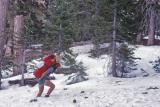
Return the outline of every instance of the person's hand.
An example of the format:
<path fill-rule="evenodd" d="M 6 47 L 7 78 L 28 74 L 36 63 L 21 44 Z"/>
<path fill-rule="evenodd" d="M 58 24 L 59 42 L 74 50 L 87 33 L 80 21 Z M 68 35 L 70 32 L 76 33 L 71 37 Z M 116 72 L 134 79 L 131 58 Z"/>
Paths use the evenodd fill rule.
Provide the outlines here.
<path fill-rule="evenodd" d="M 37 79 L 36 77 L 36 81 L 38 82 L 42 79 L 41 78 Z"/>
<path fill-rule="evenodd" d="M 61 70 L 59 69 L 61 68 L 57 68 L 55 72 L 55 74 L 62 74 Z"/>
<path fill-rule="evenodd" d="M 53 62 L 53 63 L 57 60 L 55 58 L 50 60 Z"/>

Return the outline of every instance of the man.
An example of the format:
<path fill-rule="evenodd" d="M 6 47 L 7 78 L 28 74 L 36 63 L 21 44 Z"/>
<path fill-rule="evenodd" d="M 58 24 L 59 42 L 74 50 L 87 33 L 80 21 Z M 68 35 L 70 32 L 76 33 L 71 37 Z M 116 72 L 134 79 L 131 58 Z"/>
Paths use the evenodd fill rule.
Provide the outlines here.
<path fill-rule="evenodd" d="M 39 86 L 39 91 L 37 95 L 37 97 L 40 97 L 42 94 L 44 89 L 44 85 L 48 86 L 49 87 L 50 87 L 46 95 L 45 96 L 45 97 L 49 97 L 53 90 L 54 90 L 55 86 L 50 80 L 49 77 L 50 74 L 56 71 L 56 69 L 60 67 L 60 64 L 58 62 L 58 57 L 55 53 L 54 55 L 50 55 L 46 57 L 43 59 L 44 63 L 45 64 L 41 67 L 35 70 L 34 74 L 38 82 Z"/>

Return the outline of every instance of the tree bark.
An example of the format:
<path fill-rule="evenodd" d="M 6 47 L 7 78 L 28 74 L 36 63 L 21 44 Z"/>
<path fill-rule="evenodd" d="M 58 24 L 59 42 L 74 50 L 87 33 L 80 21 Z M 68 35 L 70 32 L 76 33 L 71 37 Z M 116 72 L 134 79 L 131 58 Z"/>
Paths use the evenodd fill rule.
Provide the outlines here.
<path fill-rule="evenodd" d="M 113 9 L 114 13 L 113 26 L 113 34 L 112 39 L 113 37 L 112 42 L 112 73 L 113 77 L 117 77 L 116 66 L 116 32 L 117 34 L 116 30 L 117 16 L 117 0 L 115 0 L 114 7 L 114 11 Z"/>
<path fill-rule="evenodd" d="M 156 20 L 155 14 L 156 14 L 154 9 L 151 9 L 151 13 L 149 21 L 149 26 L 148 39 L 148 45 L 154 45 L 155 39 L 155 18 Z"/>
<path fill-rule="evenodd" d="M 136 40 L 137 44 L 142 44 L 142 40 L 143 38 L 142 33 L 138 33 Z"/>
<path fill-rule="evenodd" d="M 17 15 L 14 19 L 14 35 L 13 39 L 14 45 L 14 64 L 13 71 L 13 75 L 17 75 L 21 73 L 23 68 L 23 48 L 22 39 L 22 35 L 24 27 L 24 16 L 22 15 Z"/>
<path fill-rule="evenodd" d="M 27 85 L 34 86 L 38 83 L 36 79 L 37 78 L 25 78 L 24 81 L 24 85 Z M 21 85 L 21 80 L 19 79 L 15 79 L 17 80 L 10 80 L 7 82 L 11 85 L 13 85 L 17 84 Z M 57 79 L 53 76 L 51 76 L 50 78 L 49 76 L 50 80 L 54 80 Z"/>
<path fill-rule="evenodd" d="M 96 43 L 96 39 L 98 35 L 98 33 L 97 29 L 94 29 L 94 33 L 95 37 L 94 40 L 95 38 L 94 43 L 94 48 L 96 52 L 94 54 L 97 56 L 101 55 L 100 54 L 99 50 L 100 52 L 99 47 L 100 46 Z M 96 21 L 98 19 L 99 15 L 99 7 L 100 3 L 99 5 L 99 0 L 95 0 L 95 4 L 96 2 L 95 7 L 95 15 Z"/>
<path fill-rule="evenodd" d="M 149 0 L 151 1 L 147 1 L 148 6 L 149 10 L 148 8 L 149 18 L 149 22 L 148 37 L 148 43 L 146 44 L 150 45 L 154 45 L 155 43 L 155 37 L 156 23 L 155 24 L 156 20 L 156 13 L 157 15 L 156 10 L 156 5 L 158 4 L 158 0 Z"/>
<path fill-rule="evenodd" d="M 9 2 L 9 0 L 0 0 L 0 90 L 1 88 L 1 83 L 2 73 L 1 75 L 2 62 L 4 54 L 4 47 L 5 43 L 6 39 L 5 41 L 6 37 L 5 33 L 6 23 L 6 18 Z"/>
<path fill-rule="evenodd" d="M 14 54 L 13 49 L 13 40 L 14 26 L 14 11 L 12 5 L 9 5 L 8 12 L 7 16 L 8 16 L 9 27 L 8 38 L 7 44 L 6 47 L 7 45 L 5 55 L 11 57 L 12 55 L 12 58 Z"/>
<path fill-rule="evenodd" d="M 63 47 L 63 42 L 62 44 L 63 40 L 62 41 L 63 37 L 63 31 L 62 24 L 61 22 L 59 26 L 60 32 L 59 30 L 59 35 L 58 48 L 59 48 L 58 53 L 59 54 L 64 51 L 62 47 Z"/>

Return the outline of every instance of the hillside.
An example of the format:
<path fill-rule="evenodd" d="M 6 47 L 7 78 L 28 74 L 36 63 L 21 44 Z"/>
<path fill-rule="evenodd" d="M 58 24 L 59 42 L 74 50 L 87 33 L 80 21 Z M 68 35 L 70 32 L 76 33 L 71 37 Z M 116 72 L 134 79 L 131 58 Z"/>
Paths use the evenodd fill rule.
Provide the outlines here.
<path fill-rule="evenodd" d="M 88 49 L 93 47 L 90 44 L 85 46 L 80 46 L 72 48 L 74 52 L 78 52 L 79 54 L 76 60 L 83 62 L 84 66 L 87 68 L 86 72 L 88 75 L 89 80 L 87 81 L 71 85 L 66 85 L 65 79 L 66 80 L 68 76 L 54 74 L 57 79 L 52 82 L 56 85 L 55 90 L 49 98 L 42 97 L 37 99 L 37 102 L 30 102 L 30 100 L 34 98 L 38 88 L 37 85 L 35 87 L 23 86 L 25 87 L 20 87 L 16 85 L 14 86 L 9 86 L 6 84 L 6 80 L 3 80 L 3 86 L 5 85 L 6 89 L 1 91 L 0 92 L 0 107 L 45 107 L 101 107 L 159 107 L 160 105 L 160 75 L 154 72 L 152 66 L 149 62 L 158 56 L 159 56 L 160 50 L 158 46 L 148 47 L 142 46 L 138 46 L 135 52 L 135 56 L 141 58 L 141 60 L 137 60 L 138 66 L 138 70 L 131 74 L 137 76 L 134 78 L 114 78 L 107 75 L 105 68 L 109 57 L 106 55 L 104 55 L 99 58 L 93 58 L 89 57 Z M 150 74 L 145 78 L 144 75 L 144 71 L 139 70 L 142 68 L 146 71 L 145 73 Z M 20 77 L 8 78 L 11 79 L 19 78 Z M 31 74 L 25 74 L 29 76 L 33 74 Z M 46 87 L 45 92 L 48 91 Z"/>

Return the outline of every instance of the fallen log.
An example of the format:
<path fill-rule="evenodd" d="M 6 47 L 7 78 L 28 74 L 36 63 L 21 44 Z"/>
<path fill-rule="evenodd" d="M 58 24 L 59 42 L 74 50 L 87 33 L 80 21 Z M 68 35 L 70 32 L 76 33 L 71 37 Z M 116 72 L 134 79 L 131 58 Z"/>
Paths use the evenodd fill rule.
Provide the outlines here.
<path fill-rule="evenodd" d="M 36 85 L 38 83 L 36 79 L 37 78 L 25 78 L 24 80 L 24 84 L 27 85 L 32 86 L 32 87 Z M 10 80 L 7 82 L 11 85 L 19 84 L 20 85 L 21 84 L 21 80 L 19 79 L 15 80 Z M 54 75 L 53 77 L 50 77 L 50 80 L 55 80 L 55 79 Z"/>

